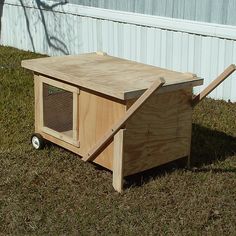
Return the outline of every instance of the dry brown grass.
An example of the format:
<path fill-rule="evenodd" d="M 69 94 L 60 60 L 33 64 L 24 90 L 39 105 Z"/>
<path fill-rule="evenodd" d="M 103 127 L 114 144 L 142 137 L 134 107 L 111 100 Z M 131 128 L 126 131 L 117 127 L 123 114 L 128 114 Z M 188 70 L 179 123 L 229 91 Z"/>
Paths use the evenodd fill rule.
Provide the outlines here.
<path fill-rule="evenodd" d="M 29 138 L 33 130 L 33 85 L 32 74 L 20 68 L 20 60 L 28 58 L 38 57 L 39 55 L 21 51 L 12 48 L 0 47 L 0 183 L 0 234 L 7 235 L 141 235 L 235 235 L 236 226 L 236 104 L 229 103 L 207 99 L 194 110 L 194 119 L 192 153 L 193 168 L 189 170 L 178 168 L 175 162 L 126 179 L 128 188 L 123 194 L 119 194 L 114 191 L 111 184 L 111 173 L 92 164 L 84 163 L 75 155 L 59 147 L 52 145 L 41 151 L 34 150 L 29 142 Z"/>

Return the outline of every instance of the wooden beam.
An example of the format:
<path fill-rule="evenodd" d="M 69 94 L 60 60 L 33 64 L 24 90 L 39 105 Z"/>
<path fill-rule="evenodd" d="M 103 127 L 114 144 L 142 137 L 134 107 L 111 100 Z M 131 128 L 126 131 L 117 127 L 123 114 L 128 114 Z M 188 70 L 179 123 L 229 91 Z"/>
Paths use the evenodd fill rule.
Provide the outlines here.
<path fill-rule="evenodd" d="M 47 84 L 64 90 L 67 91 L 78 94 L 80 93 L 80 89 L 74 86 L 72 86 L 66 83 L 58 81 L 54 79 L 49 78 L 42 75 L 40 75 L 40 78 L 41 82 Z"/>
<path fill-rule="evenodd" d="M 35 114 L 34 112 L 35 116 L 35 133 L 39 133 L 40 131 L 40 100 L 39 102 L 41 94 L 40 93 L 40 81 L 38 79 L 38 75 L 34 75 L 34 86 L 35 102 Z"/>
<path fill-rule="evenodd" d="M 199 94 L 193 98 L 192 105 L 194 107 L 200 102 L 210 93 L 218 86 L 227 78 L 236 70 L 236 65 L 232 64 L 230 66 L 226 68 L 224 72 L 221 74 L 211 83 Z"/>
<path fill-rule="evenodd" d="M 151 95 L 161 87 L 164 85 L 165 81 L 162 77 L 160 79 L 153 83 L 153 85 L 143 93 L 139 99 L 133 104 L 125 114 L 124 117 L 109 130 L 95 145 L 82 159 L 84 161 L 93 161 L 96 157 L 96 156 L 109 142 L 114 136 L 125 124 L 145 103 Z"/>
<path fill-rule="evenodd" d="M 70 137 L 62 132 L 61 133 L 47 127 L 44 126 L 41 128 L 42 132 L 43 132 L 63 141 L 73 145 L 77 147 L 80 147 L 80 145 L 79 141 L 73 139 L 73 137 Z M 71 130 L 72 136 L 73 134 L 73 130 Z"/>
<path fill-rule="evenodd" d="M 120 129 L 120 130 L 114 137 L 114 144 L 113 163 L 113 186 L 116 191 L 121 192 L 122 192 L 123 188 L 123 165 L 124 161 L 123 160 L 124 154 L 123 150 L 124 138 L 124 134 L 125 130 L 124 129 Z"/>

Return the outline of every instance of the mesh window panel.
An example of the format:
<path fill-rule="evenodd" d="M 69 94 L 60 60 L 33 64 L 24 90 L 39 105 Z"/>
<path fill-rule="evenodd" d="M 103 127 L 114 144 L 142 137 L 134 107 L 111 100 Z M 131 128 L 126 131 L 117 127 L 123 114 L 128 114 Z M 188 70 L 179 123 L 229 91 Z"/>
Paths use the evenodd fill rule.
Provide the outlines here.
<path fill-rule="evenodd" d="M 43 86 L 43 102 L 44 126 L 54 130 L 65 134 L 68 136 L 73 137 L 72 131 L 73 127 L 73 93 L 64 90 L 44 83 Z"/>

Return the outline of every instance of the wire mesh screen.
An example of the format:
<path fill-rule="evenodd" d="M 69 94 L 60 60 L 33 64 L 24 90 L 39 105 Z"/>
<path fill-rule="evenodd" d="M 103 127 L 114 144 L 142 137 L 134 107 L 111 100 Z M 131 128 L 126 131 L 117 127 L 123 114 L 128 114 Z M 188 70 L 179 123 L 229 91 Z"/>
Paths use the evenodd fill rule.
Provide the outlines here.
<path fill-rule="evenodd" d="M 44 114 L 43 118 L 44 126 L 71 137 L 73 136 L 72 132 L 73 128 L 73 93 L 64 90 L 44 83 L 43 86 L 43 114 Z"/>

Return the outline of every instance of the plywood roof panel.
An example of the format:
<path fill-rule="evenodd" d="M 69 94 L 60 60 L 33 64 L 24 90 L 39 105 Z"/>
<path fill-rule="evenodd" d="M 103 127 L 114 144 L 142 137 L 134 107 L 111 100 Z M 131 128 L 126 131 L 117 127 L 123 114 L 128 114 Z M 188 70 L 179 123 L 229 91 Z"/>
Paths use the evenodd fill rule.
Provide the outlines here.
<path fill-rule="evenodd" d="M 82 87 L 120 99 L 124 100 L 134 98 L 139 96 L 148 88 L 149 88 L 154 81 L 161 77 L 165 79 L 166 83 L 163 89 L 168 86 L 169 87 L 173 86 L 178 90 L 178 85 L 185 86 L 194 86 L 201 85 L 204 81 L 191 74 L 176 72 L 148 65 L 114 57 L 106 55 L 99 55 L 95 53 L 88 54 L 84 54 L 76 56 L 69 56 L 51 57 L 22 61 L 22 66 L 26 68 L 34 71 L 74 85 Z"/>

